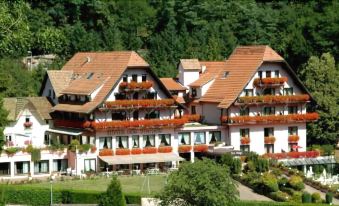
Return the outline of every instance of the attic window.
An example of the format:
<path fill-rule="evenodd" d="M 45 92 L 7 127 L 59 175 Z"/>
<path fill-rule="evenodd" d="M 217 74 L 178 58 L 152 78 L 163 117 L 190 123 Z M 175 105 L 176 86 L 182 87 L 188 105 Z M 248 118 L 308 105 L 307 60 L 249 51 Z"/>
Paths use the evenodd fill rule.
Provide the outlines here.
<path fill-rule="evenodd" d="M 92 78 L 94 74 L 92 71 L 91 74 L 90 72 L 87 76 L 87 79 L 92 79 Z"/>
<path fill-rule="evenodd" d="M 229 71 L 225 71 L 223 74 L 222 78 L 224 79 L 225 78 L 229 75 Z"/>

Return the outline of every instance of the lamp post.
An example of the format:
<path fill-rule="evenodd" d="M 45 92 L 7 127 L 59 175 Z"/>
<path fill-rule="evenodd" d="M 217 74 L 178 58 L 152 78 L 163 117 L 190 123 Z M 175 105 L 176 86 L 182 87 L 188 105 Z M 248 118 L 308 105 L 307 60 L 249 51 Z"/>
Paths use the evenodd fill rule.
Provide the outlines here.
<path fill-rule="evenodd" d="M 50 202 L 51 200 L 50 205 L 52 206 L 53 204 L 53 188 L 52 184 L 55 178 L 55 177 L 56 176 L 52 175 L 50 181 Z"/>

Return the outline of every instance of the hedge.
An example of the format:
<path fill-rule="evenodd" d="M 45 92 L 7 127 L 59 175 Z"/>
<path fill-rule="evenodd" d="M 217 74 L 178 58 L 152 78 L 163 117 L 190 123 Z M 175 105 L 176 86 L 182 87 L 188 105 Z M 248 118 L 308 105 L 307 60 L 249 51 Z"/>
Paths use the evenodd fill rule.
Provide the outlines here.
<path fill-rule="evenodd" d="M 50 189 L 25 188 L 27 187 L 18 188 L 21 186 L 2 185 L 4 186 L 0 186 L 0 191 L 2 198 L 4 202 L 14 204 L 37 205 L 50 205 Z M 66 190 L 53 190 L 53 203 L 62 203 L 85 204 L 97 204 L 99 196 L 103 193 L 92 191 L 69 190 L 65 189 Z M 124 194 L 127 204 L 141 204 L 141 196 L 137 194 Z"/>
<path fill-rule="evenodd" d="M 236 203 L 235 202 L 235 206 L 318 206 L 322 205 L 324 206 L 327 204 L 319 204 L 307 203 L 299 204 L 301 203 L 284 202 L 280 202 L 262 201 L 240 201 Z"/>

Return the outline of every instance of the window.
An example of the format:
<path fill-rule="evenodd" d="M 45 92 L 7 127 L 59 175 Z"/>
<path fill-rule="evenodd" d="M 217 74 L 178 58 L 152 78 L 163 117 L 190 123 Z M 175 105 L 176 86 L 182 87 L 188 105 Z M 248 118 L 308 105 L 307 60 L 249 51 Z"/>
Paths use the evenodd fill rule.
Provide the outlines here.
<path fill-rule="evenodd" d="M 291 135 L 298 135 L 298 127 L 296 126 L 292 126 L 294 127 L 288 127 L 288 134 Z"/>
<path fill-rule="evenodd" d="M 142 82 L 146 82 L 147 78 L 147 75 L 146 74 L 142 74 Z"/>
<path fill-rule="evenodd" d="M 68 160 L 66 159 L 61 159 L 57 160 L 53 160 L 53 172 L 66 171 L 66 170 L 68 166 Z"/>
<path fill-rule="evenodd" d="M 227 72 L 226 70 L 223 75 L 223 79 L 227 77 L 229 74 L 228 70 Z"/>
<path fill-rule="evenodd" d="M 28 161 L 24 161 L 26 162 L 15 162 L 15 174 L 17 175 L 24 174 L 28 174 L 30 171 L 30 162 Z"/>
<path fill-rule="evenodd" d="M 94 159 L 85 159 L 84 162 L 84 171 L 87 172 L 95 172 L 96 170 L 96 160 Z"/>
<path fill-rule="evenodd" d="M 140 93 L 136 92 L 133 94 L 133 98 L 131 99 L 139 99 L 139 94 Z"/>
<path fill-rule="evenodd" d="M 132 142 L 133 148 L 139 148 L 139 135 L 133 135 L 132 138 Z"/>
<path fill-rule="evenodd" d="M 240 110 L 240 116 L 249 116 L 249 107 L 244 107 L 246 108 L 241 107 Z"/>
<path fill-rule="evenodd" d="M 240 137 L 249 137 L 249 128 L 244 128 L 246 129 L 240 129 Z"/>
<path fill-rule="evenodd" d="M 137 74 L 133 74 L 132 77 L 132 81 L 137 82 L 138 82 L 138 79 L 137 76 L 138 78 Z"/>
<path fill-rule="evenodd" d="M 279 75 L 279 70 L 275 70 L 275 77 L 279 77 L 280 73 Z"/>
<path fill-rule="evenodd" d="M 92 71 L 91 74 L 90 72 L 87 76 L 87 79 L 90 79 L 88 80 L 92 79 L 92 78 L 94 74 Z"/>
<path fill-rule="evenodd" d="M 123 82 L 128 82 L 128 77 L 129 76 L 125 75 L 123 77 Z"/>
<path fill-rule="evenodd" d="M 143 147 L 155 147 L 155 135 L 143 135 Z"/>
<path fill-rule="evenodd" d="M 116 138 L 116 142 L 117 148 L 129 148 L 128 145 L 128 136 L 117 136 Z"/>
<path fill-rule="evenodd" d="M 30 122 L 30 118 L 28 117 L 26 117 L 25 120 L 26 123 Z"/>
<path fill-rule="evenodd" d="M 180 145 L 188 145 L 192 144 L 190 142 L 190 133 L 188 132 L 186 133 L 178 133 L 179 146 Z"/>
<path fill-rule="evenodd" d="M 298 112 L 298 107 L 296 106 L 288 106 L 288 114 L 297 114 Z"/>
<path fill-rule="evenodd" d="M 247 96 L 253 96 L 253 89 L 244 89 L 244 95 Z"/>
<path fill-rule="evenodd" d="M 160 141 L 160 145 L 163 146 L 170 146 L 171 144 L 171 135 L 169 134 L 159 134 Z"/>
<path fill-rule="evenodd" d="M 195 142 L 193 143 L 198 144 L 204 144 L 206 143 L 205 138 L 205 132 L 194 132 L 194 136 Z"/>
<path fill-rule="evenodd" d="M 50 88 L 48 92 L 48 97 L 52 97 L 52 90 Z"/>
<path fill-rule="evenodd" d="M 274 136 L 274 128 L 264 128 L 264 137 L 269 137 Z"/>
<path fill-rule="evenodd" d="M 240 145 L 240 150 L 243 152 L 250 152 L 250 145 Z"/>
<path fill-rule="evenodd" d="M 108 149 L 106 148 L 112 149 L 112 137 L 100 137 L 99 140 L 99 149 L 105 149 L 103 148 Z"/>
<path fill-rule="evenodd" d="M 265 147 L 266 154 L 267 153 L 274 153 L 274 144 L 265 144 L 264 148 Z"/>
<path fill-rule="evenodd" d="M 112 120 L 126 120 L 126 112 L 122 111 L 120 112 L 116 112 L 112 113 Z"/>
<path fill-rule="evenodd" d="M 263 115 L 274 115 L 275 113 L 275 107 L 264 107 L 263 110 Z"/>
<path fill-rule="evenodd" d="M 34 173 L 48 173 L 49 171 L 49 161 L 47 160 L 42 160 L 44 161 L 34 162 Z"/>
<path fill-rule="evenodd" d="M 123 100 L 127 99 L 127 98 L 126 94 L 122 93 L 115 93 L 114 95 L 116 100 Z"/>
<path fill-rule="evenodd" d="M 50 140 L 49 135 L 45 134 L 44 137 L 44 143 L 45 145 L 49 145 L 50 144 Z"/>
<path fill-rule="evenodd" d="M 148 113 L 145 115 L 145 119 L 158 119 L 160 116 L 160 111 L 153 111 L 149 113 Z"/>
<path fill-rule="evenodd" d="M 196 106 L 191 106 L 191 114 L 196 114 Z"/>
<path fill-rule="evenodd" d="M 292 87 L 290 88 L 284 88 L 283 90 L 283 94 L 286 95 L 293 95 L 293 88 Z"/>
<path fill-rule="evenodd" d="M 275 88 L 265 88 L 263 91 L 263 95 L 275 95 Z"/>
<path fill-rule="evenodd" d="M 266 71 L 266 78 L 270 78 L 271 76 L 271 71 Z"/>
<path fill-rule="evenodd" d="M 0 163 L 0 173 L 1 177 L 3 175 L 10 175 L 10 164 L 9 162 L 7 163 Z"/>
<path fill-rule="evenodd" d="M 212 144 L 217 142 L 221 142 L 221 132 L 219 131 L 209 131 L 209 140 L 210 138 L 209 144 Z"/>
<path fill-rule="evenodd" d="M 196 88 L 192 88 L 191 90 L 192 94 L 192 97 L 196 97 L 197 96 L 197 92 Z"/>
<path fill-rule="evenodd" d="M 157 92 L 147 92 L 144 98 L 145 99 L 157 99 Z"/>
<path fill-rule="evenodd" d="M 137 110 L 133 112 L 133 120 L 138 120 L 139 118 L 139 111 Z"/>
<path fill-rule="evenodd" d="M 258 76 L 261 80 L 262 78 L 262 71 L 258 71 Z"/>

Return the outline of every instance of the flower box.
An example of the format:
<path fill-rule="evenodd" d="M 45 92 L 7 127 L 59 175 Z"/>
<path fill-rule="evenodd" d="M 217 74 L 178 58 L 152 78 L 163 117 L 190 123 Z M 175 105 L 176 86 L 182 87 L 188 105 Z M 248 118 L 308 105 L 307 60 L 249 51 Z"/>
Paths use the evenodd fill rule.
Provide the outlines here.
<path fill-rule="evenodd" d="M 91 127 L 91 121 L 85 121 L 69 120 L 54 120 L 54 126 L 56 127 L 60 127 L 77 128 L 82 128 L 82 129 Z"/>
<path fill-rule="evenodd" d="M 111 149 L 103 149 L 99 151 L 99 156 L 113 156 L 113 150 Z"/>
<path fill-rule="evenodd" d="M 248 137 L 241 137 L 240 141 L 241 145 L 246 145 L 250 144 L 250 138 Z"/>
<path fill-rule="evenodd" d="M 288 140 L 288 142 L 293 142 L 291 143 L 295 142 L 298 142 L 299 140 L 299 136 L 297 135 L 289 135 Z"/>
<path fill-rule="evenodd" d="M 158 149 L 158 153 L 171 153 L 173 149 L 171 146 L 160 146 Z"/>
<path fill-rule="evenodd" d="M 97 149 L 98 148 L 94 145 L 91 145 L 91 149 L 90 147 L 91 153 L 95 153 Z"/>
<path fill-rule="evenodd" d="M 142 149 L 140 148 L 132 148 L 131 150 L 131 154 L 134 155 L 142 154 Z"/>
<path fill-rule="evenodd" d="M 206 152 L 208 150 L 208 146 L 206 145 L 200 144 L 202 145 L 194 145 L 194 152 Z"/>
<path fill-rule="evenodd" d="M 23 124 L 25 128 L 29 128 L 34 124 L 31 122 L 26 122 Z"/>
<path fill-rule="evenodd" d="M 143 147 L 142 153 L 145 154 L 152 154 L 157 153 L 157 148 L 155 147 L 145 147 L 144 149 Z"/>
<path fill-rule="evenodd" d="M 303 94 L 299 95 L 288 95 L 284 96 L 280 95 L 281 96 L 274 95 L 256 96 L 245 96 L 239 97 L 238 102 L 239 103 L 251 104 L 252 103 L 280 103 L 299 102 L 305 102 L 309 101 L 310 97 L 310 96 L 306 94 Z"/>
<path fill-rule="evenodd" d="M 255 116 L 243 116 L 229 117 L 231 123 L 265 123 L 280 122 L 284 122 L 303 121 L 314 121 L 318 119 L 319 118 L 319 114 L 315 112 L 314 113 L 298 114 L 278 115 Z"/>
<path fill-rule="evenodd" d="M 130 153 L 130 149 L 122 148 L 117 148 L 115 152 L 116 155 L 129 155 Z"/>
<path fill-rule="evenodd" d="M 253 85 L 255 86 L 270 85 L 279 85 L 283 84 L 288 81 L 287 77 L 277 77 L 273 78 L 269 77 L 270 78 L 258 78 L 254 79 Z"/>
<path fill-rule="evenodd" d="M 178 150 L 179 153 L 187 153 L 191 151 L 192 150 L 192 146 L 190 145 L 179 145 Z"/>
<path fill-rule="evenodd" d="M 109 101 L 105 102 L 104 107 L 107 108 L 121 108 L 140 107 L 161 107 L 172 106 L 175 104 L 175 100 L 173 99 L 162 99 L 158 100 L 152 99 L 145 99 L 141 100 L 121 100 Z"/>
<path fill-rule="evenodd" d="M 153 83 L 149 81 L 142 82 L 138 82 L 132 81 L 131 82 L 127 83 L 129 82 L 121 82 L 119 86 L 121 90 L 122 89 L 131 90 L 140 89 L 146 89 L 144 90 L 150 89 L 153 85 Z"/>
<path fill-rule="evenodd" d="M 267 144 L 274 144 L 276 140 L 277 139 L 273 136 L 266 136 L 268 137 L 264 137 L 264 143 Z"/>
<path fill-rule="evenodd" d="M 189 122 L 200 122 L 202 118 L 202 116 L 198 114 L 193 114 L 189 115 L 183 115 L 183 119 L 184 118 L 188 119 Z"/>

